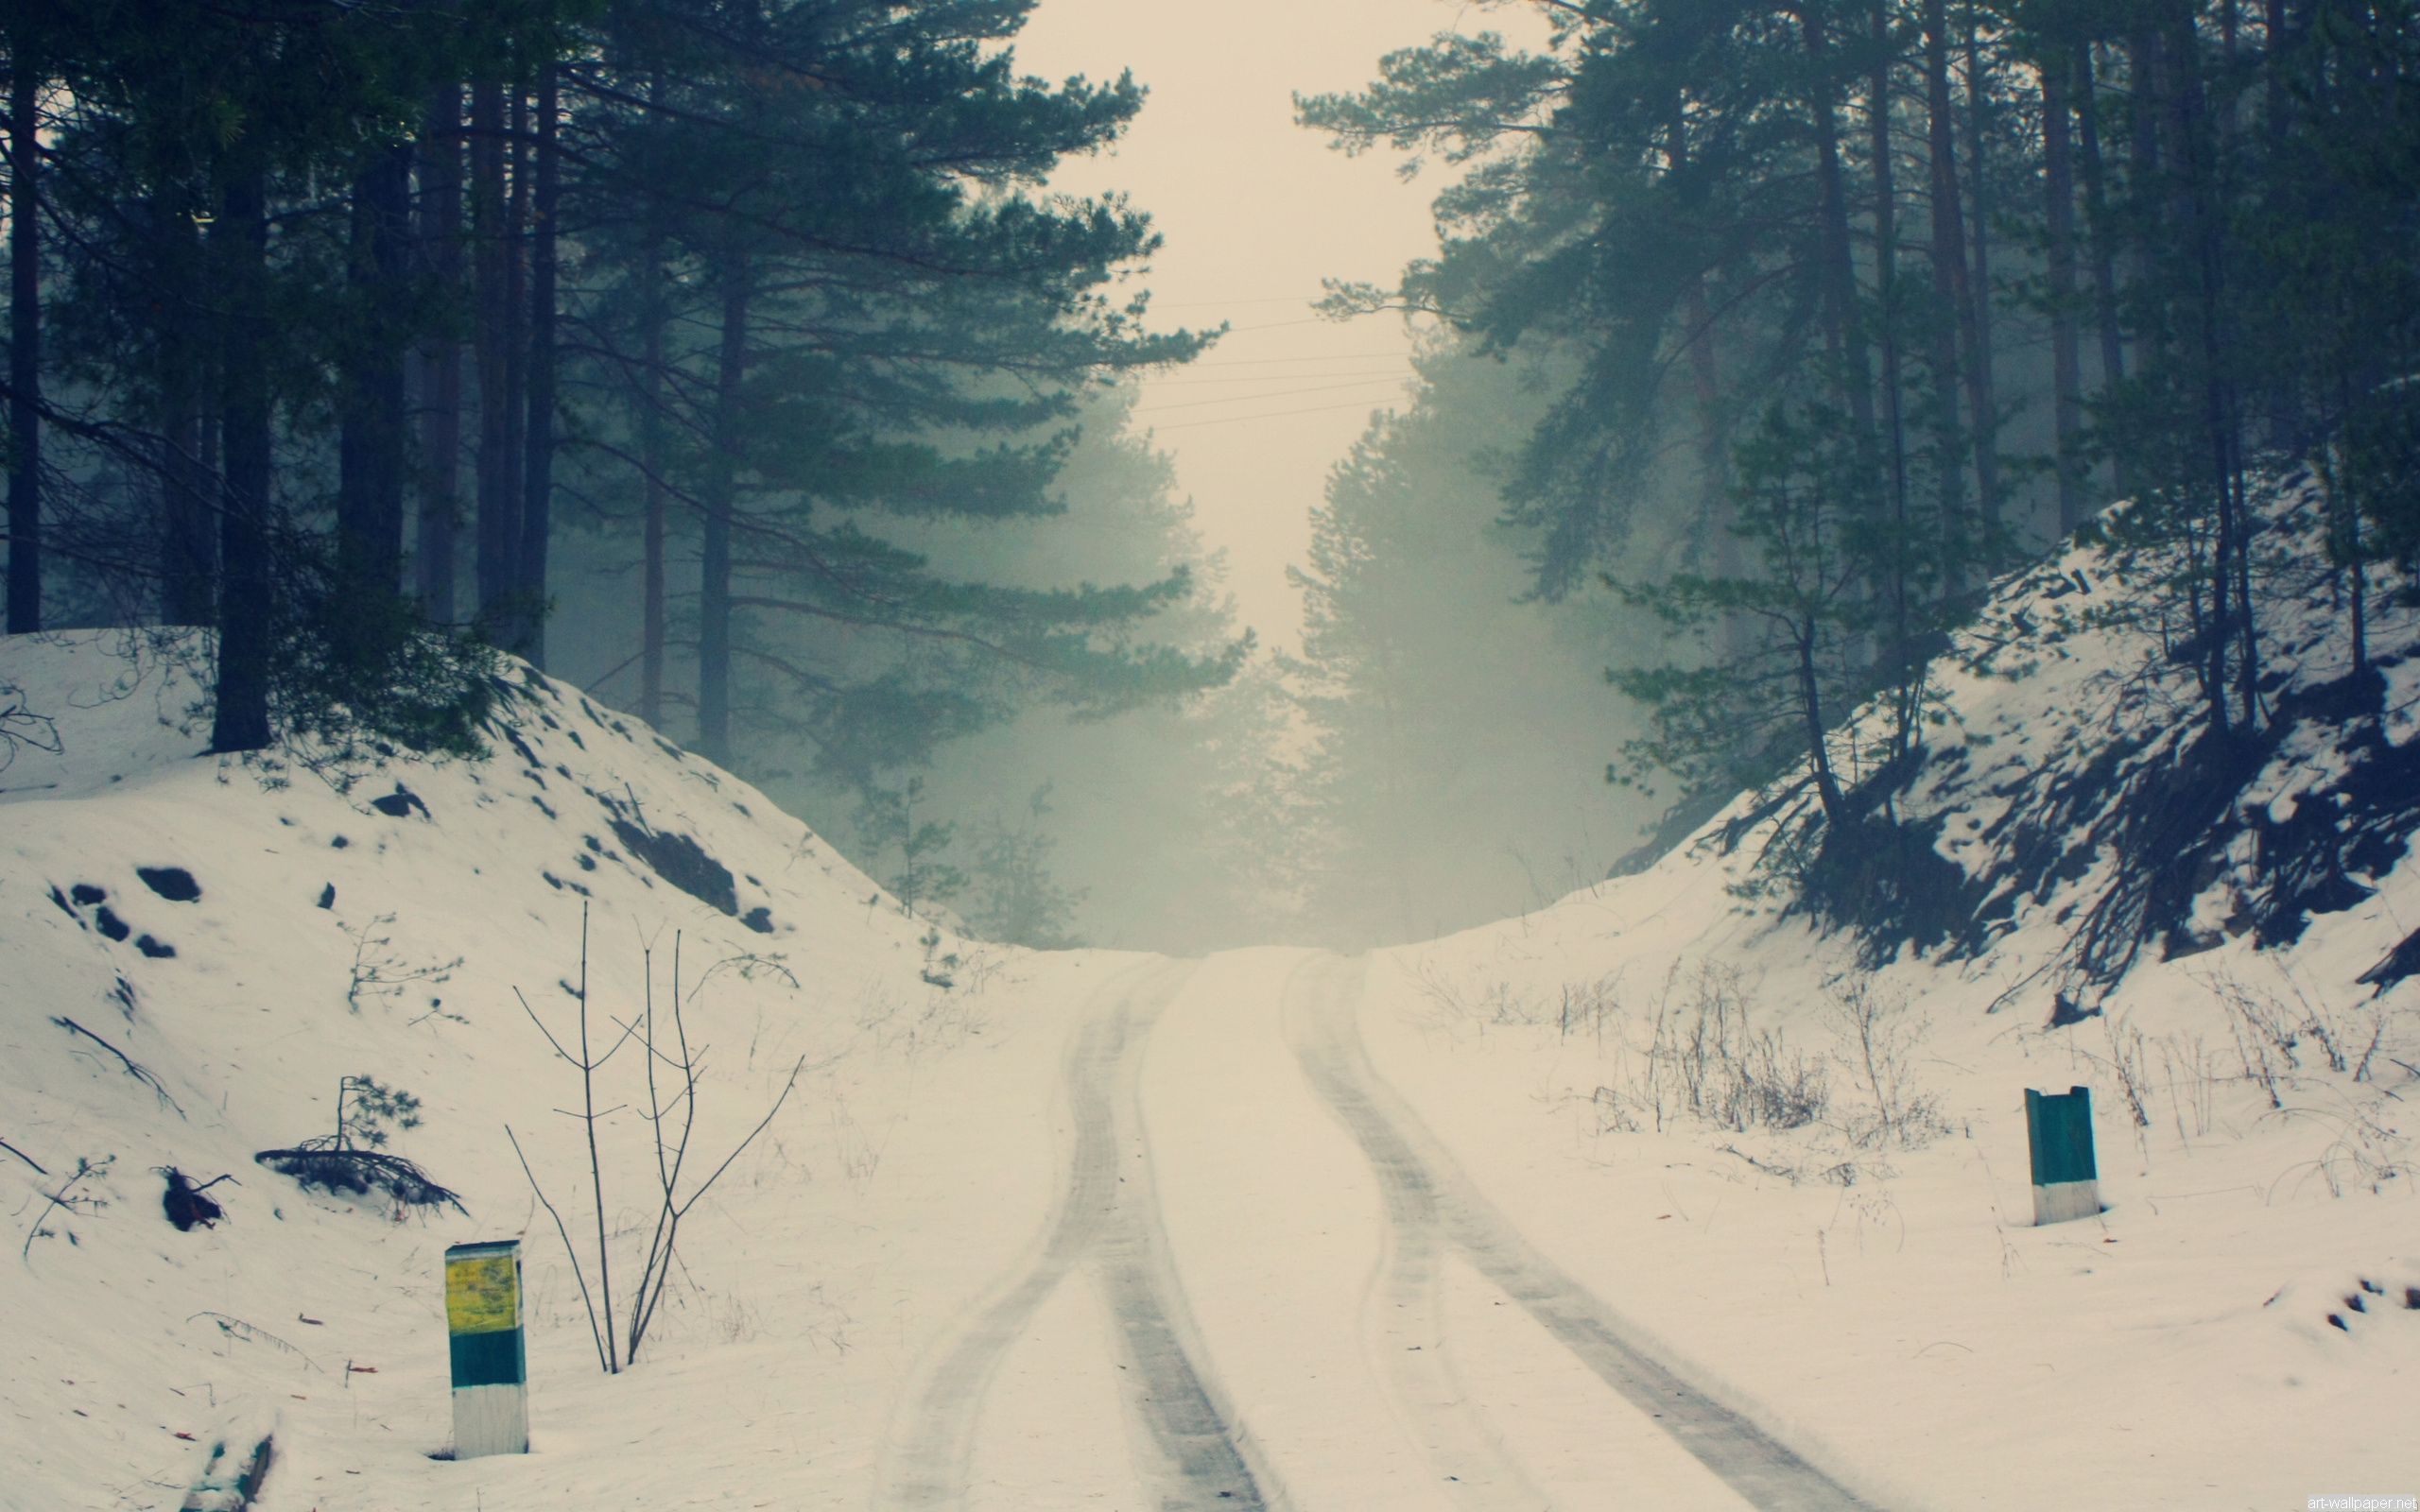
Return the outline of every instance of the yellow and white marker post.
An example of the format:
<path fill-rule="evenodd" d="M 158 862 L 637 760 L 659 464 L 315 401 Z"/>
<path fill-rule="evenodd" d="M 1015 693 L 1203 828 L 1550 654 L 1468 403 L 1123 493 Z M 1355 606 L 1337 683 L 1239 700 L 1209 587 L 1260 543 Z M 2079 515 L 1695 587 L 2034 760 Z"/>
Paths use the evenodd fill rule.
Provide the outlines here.
<path fill-rule="evenodd" d="M 521 1284 L 518 1240 L 452 1246 L 445 1252 L 445 1288 L 450 1344 L 455 1458 L 458 1460 L 502 1453 L 526 1453 L 528 1448 L 525 1348 L 520 1307 Z"/>

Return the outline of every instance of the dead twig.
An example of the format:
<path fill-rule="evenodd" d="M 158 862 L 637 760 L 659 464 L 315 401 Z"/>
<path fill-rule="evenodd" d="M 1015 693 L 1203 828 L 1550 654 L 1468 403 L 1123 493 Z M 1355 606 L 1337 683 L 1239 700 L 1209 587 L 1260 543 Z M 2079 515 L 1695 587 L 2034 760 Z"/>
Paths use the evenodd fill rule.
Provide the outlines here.
<path fill-rule="evenodd" d="M 22 1160 L 39 1174 L 47 1175 L 45 1168 L 13 1145 L 4 1140 L 0 1140 L 0 1149 L 5 1149 Z"/>
<path fill-rule="evenodd" d="M 604 1333 L 598 1328 L 596 1310 L 584 1273 L 561 1215 L 540 1187 L 512 1130 L 507 1124 L 506 1131 L 539 1202 L 544 1206 L 555 1222 L 571 1261 L 589 1317 L 600 1365 L 609 1368 Z"/>
<path fill-rule="evenodd" d="M 100 1198 L 74 1195 L 74 1189 L 88 1177 L 105 1174 L 116 1158 L 110 1154 L 96 1163 L 87 1158 L 79 1157 L 75 1170 L 56 1194 L 40 1189 L 47 1203 L 31 1226 L 21 1249 L 21 1261 L 29 1263 L 31 1242 L 34 1238 L 45 1236 L 48 1231 L 42 1228 L 43 1221 L 54 1209 L 75 1212 L 79 1203 L 97 1207 L 105 1205 Z"/>
<path fill-rule="evenodd" d="M 1794 1168 L 1768 1164 L 1728 1143 L 1714 1146 L 1717 1150 L 1734 1155 L 1757 1170 L 1778 1177 L 1796 1186 L 1801 1179 L 1801 1173 Z"/>
<path fill-rule="evenodd" d="M 177 1113 L 182 1121 L 186 1116 L 155 1075 L 105 1040 L 68 1018 L 54 1017 L 52 1022 L 93 1041 L 117 1058 L 128 1074 L 153 1091 L 160 1103 Z"/>

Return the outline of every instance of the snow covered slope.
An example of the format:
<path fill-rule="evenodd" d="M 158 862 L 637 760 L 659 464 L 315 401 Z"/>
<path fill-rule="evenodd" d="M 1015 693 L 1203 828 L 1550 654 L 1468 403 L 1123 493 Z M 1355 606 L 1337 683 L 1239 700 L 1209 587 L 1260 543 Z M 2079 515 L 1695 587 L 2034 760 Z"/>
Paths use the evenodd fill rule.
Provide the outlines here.
<path fill-rule="evenodd" d="M 0 1120 L 10 1280 L 0 1285 L 0 1507 L 177 1507 L 216 1444 L 279 1435 L 268 1508 L 552 1505 L 608 1486 L 646 1505 L 701 1480 L 701 1463 L 749 1465 L 749 1485 L 861 1481 L 906 1352 L 900 1299 L 943 1308 L 1023 1239 L 1053 1159 L 1046 1090 L 1060 1033 L 1028 1010 L 1074 997 L 1033 987 L 1100 963 L 1023 961 L 937 935 L 752 790 L 561 685 L 533 680 L 488 764 L 399 764 L 341 792 L 317 776 L 209 759 L 184 716 L 194 690 L 170 662 L 110 635 L 0 642 L 0 673 L 57 724 L 59 752 L 23 748 L 0 779 Z M 576 1033 L 584 907 L 594 1035 L 644 1006 L 643 949 L 652 948 L 657 1005 L 667 1001 L 677 931 L 691 1035 L 707 1048 L 694 1160 L 717 1160 L 757 1121 L 802 1057 L 807 1071 L 782 1115 L 691 1217 L 675 1282 L 637 1375 L 604 1381 L 559 1240 L 505 1137 L 509 1123 L 576 1235 L 588 1209 L 577 1074 L 553 1056 L 514 992 L 559 1036 Z M 543 1457 L 443 1467 L 425 1457 L 450 1440 L 439 1254 L 449 1242 L 524 1236 Z M 306 1191 L 251 1157 L 332 1129 L 340 1078 L 354 1074 L 417 1095 L 420 1123 L 388 1145 L 461 1195 L 465 1210 L 398 1217 L 385 1199 Z M 627 1048 L 603 1074 L 605 1190 L 617 1265 L 631 1266 L 655 1210 L 639 1052 Z M 225 1221 L 180 1233 L 162 1209 L 166 1166 L 216 1186 Z M 1025 1093 L 1021 1125 L 972 1091 L 989 1080 Z M 822 1452 L 832 1442 L 861 1445 L 854 1473 Z M 818 1459 L 805 1482 L 769 1473 Z"/>
<path fill-rule="evenodd" d="M 2256 738 L 2209 739 L 2190 686 L 2111 553 L 2081 547 L 2009 584 L 1967 649 L 1981 670 L 1943 672 L 1946 722 L 1894 801 L 1933 859 L 1914 896 L 1874 901 L 1875 935 L 1821 927 L 1754 879 L 1752 861 L 1779 820 L 1724 829 L 1760 811 L 1746 798 L 1660 863 L 1528 917 L 1379 956 L 1370 987 L 1372 1057 L 1532 1241 L 1806 1452 L 1862 1467 L 1893 1506 L 2300 1507 L 2315 1492 L 2420 1493 L 2420 1463 L 2395 1425 L 2420 1418 L 2420 985 L 2411 984 L 2420 878 L 2407 852 L 2420 795 L 2420 640 L 2410 609 L 2387 608 L 2371 627 L 2377 684 L 2349 685 L 2343 612 L 2313 551 L 2278 550 L 2267 603 L 2271 729 Z M 2104 1212 L 2097 1219 L 2033 1228 L 2023 1092 L 2091 1089 Z M 2283 548 L 2299 529 L 2291 490 L 2271 504 Z M 2077 608 L 2116 598 L 2131 610 L 2088 621 Z"/>

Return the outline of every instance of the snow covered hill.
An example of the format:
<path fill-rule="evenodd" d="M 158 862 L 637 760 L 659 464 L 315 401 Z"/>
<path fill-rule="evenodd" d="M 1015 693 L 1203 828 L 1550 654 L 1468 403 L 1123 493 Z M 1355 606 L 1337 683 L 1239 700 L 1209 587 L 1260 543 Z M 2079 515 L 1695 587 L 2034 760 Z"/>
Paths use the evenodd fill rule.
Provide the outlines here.
<path fill-rule="evenodd" d="M 10 1340 L 0 1418 L 0 1506 L 178 1506 L 216 1443 L 278 1434 L 268 1507 L 449 1505 L 466 1472 L 426 1459 L 450 1438 L 439 1253 L 449 1242 L 527 1235 L 536 1380 L 550 1460 L 575 1481 L 531 1487 L 523 1505 L 553 1504 L 566 1484 L 694 1487 L 698 1464 L 602 1454 L 651 1423 L 731 1433 L 714 1453 L 822 1459 L 836 1419 L 872 1452 L 883 1399 L 838 1365 L 898 1323 L 902 1297 L 947 1297 L 967 1253 L 1014 1246 L 1050 1160 L 1046 1108 L 1037 1098 L 1023 1143 L 948 1106 L 1025 1050 L 1034 985 L 1085 971 L 941 937 L 752 789 L 560 685 L 533 681 L 488 764 L 401 764 L 340 792 L 321 777 L 202 758 L 186 676 L 141 640 L 86 635 L 6 642 L 0 671 L 56 727 L 58 752 L 22 747 L 0 780 L 1 1118 L 13 1280 L 0 1289 L 0 1332 Z M 505 1137 L 510 1124 L 549 1195 L 576 1223 L 587 1205 L 576 1073 L 554 1056 L 514 992 L 560 1037 L 577 1032 L 584 910 L 594 1036 L 641 1011 L 649 948 L 659 1008 L 670 994 L 676 932 L 691 1035 L 706 1047 L 695 1159 L 720 1156 L 759 1118 L 801 1057 L 808 1069 L 782 1115 L 694 1215 L 638 1391 L 603 1381 L 560 1243 Z M 389 1144 L 462 1197 L 463 1209 L 399 1216 L 384 1195 L 307 1191 L 251 1158 L 333 1129 L 340 1078 L 358 1074 L 419 1098 L 419 1123 Z M 655 1177 L 634 1049 L 605 1072 L 607 1214 L 618 1231 L 653 1220 Z M 164 1167 L 207 1182 L 226 1219 L 181 1233 L 164 1216 Z M 749 1435 L 766 1368 L 821 1383 Z M 908 1171 L 928 1220 L 864 1204 Z M 980 1167 L 955 1168 L 967 1147 L 993 1151 Z"/>
<path fill-rule="evenodd" d="M 2420 1412 L 2420 1246 L 2411 1108 L 2420 1095 L 2411 824 L 2415 623 L 2398 609 L 2374 627 L 2377 677 L 2347 713 L 2336 607 L 2278 578 L 2269 697 L 2290 715 L 2214 763 L 2176 667 L 2148 629 L 2072 614 L 2139 590 L 2096 548 L 2012 582 L 1944 685 L 1946 718 L 1891 810 L 1926 842 L 1927 887 L 1815 916 L 1753 869 L 1787 813 L 1746 797 L 1657 865 L 1519 919 L 1353 962 L 1315 951 L 1236 951 L 1204 961 L 989 948 L 928 927 L 747 786 L 562 686 L 531 679 L 486 764 L 398 764 L 353 782 L 200 758 L 176 659 L 107 636 L 0 642 L 0 677 L 57 725 L 57 752 L 25 747 L 0 779 L 0 1152 L 17 1255 L 0 1297 L 0 1507 L 178 1507 L 217 1444 L 277 1443 L 260 1508 L 1293 1506 L 1297 1508 L 2301 1506 L 2310 1494 L 2420 1492 L 2406 1427 Z M 688 1032 L 707 1048 L 696 1148 L 719 1160 L 803 1071 L 794 1093 L 684 1226 L 666 1313 L 623 1375 L 600 1371 L 576 1277 L 504 1129 L 589 1252 L 579 1079 L 545 1038 L 578 1032 L 583 922 L 592 1034 L 669 1001 L 676 933 Z M 449 1242 L 519 1236 L 528 1261 L 533 1453 L 451 1464 L 439 1253 Z M 333 1128 L 343 1077 L 419 1098 L 389 1146 L 461 1196 L 461 1211 L 303 1188 L 251 1158 Z M 628 1046 L 599 1077 L 605 1202 L 619 1309 L 655 1211 L 643 1058 Z M 2104 1212 L 2033 1228 L 2022 1093 L 2091 1089 Z M 167 1167 L 211 1187 L 224 1220 L 180 1231 L 163 1210 Z"/>
<path fill-rule="evenodd" d="M 1661 862 L 1526 918 L 1380 955 L 1371 982 L 1373 1056 L 1520 1226 L 1616 1307 L 1644 1320 L 1809 1452 L 1838 1452 L 1890 1505 L 2289 1507 L 2318 1492 L 2420 1493 L 2420 1462 L 2389 1426 L 2420 1415 L 2420 879 L 2408 855 L 2420 800 L 2420 630 L 2409 607 L 2372 608 L 2373 678 L 2351 678 L 2342 598 L 2331 595 L 2296 479 L 2267 501 L 2275 547 L 2264 603 L 2272 725 L 2256 736 L 2209 734 L 2185 665 L 2167 655 L 2139 579 L 2159 566 L 2081 546 L 2009 583 L 1942 678 L 1945 719 L 1915 770 L 1894 775 L 1895 817 L 1927 840 L 1923 874 L 1833 904 L 1819 925 L 1803 898 L 1762 885 L 1753 862 L 1790 812 L 1745 796 Z M 2096 1220 L 2032 1228 L 2023 1091 L 2092 1090 L 2104 1212 Z"/>

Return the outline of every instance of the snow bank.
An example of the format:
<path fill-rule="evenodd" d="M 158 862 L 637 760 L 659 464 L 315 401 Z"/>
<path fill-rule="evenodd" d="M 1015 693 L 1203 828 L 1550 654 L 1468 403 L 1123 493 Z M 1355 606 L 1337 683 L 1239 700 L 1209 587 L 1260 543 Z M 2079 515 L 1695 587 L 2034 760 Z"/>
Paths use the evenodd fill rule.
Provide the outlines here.
<path fill-rule="evenodd" d="M 487 763 L 396 763 L 340 790 L 307 771 L 202 756 L 190 675 L 147 642 L 85 635 L 0 640 L 0 677 L 56 725 L 58 751 L 21 747 L 0 779 L 0 1135 L 11 1279 L 0 1291 L 0 1451 L 5 1507 L 177 1507 L 221 1443 L 236 1455 L 271 1432 L 279 1447 L 263 1508 L 654 1505 L 699 1485 L 782 1486 L 785 1504 L 856 1504 L 885 1416 L 925 1324 L 979 1286 L 991 1258 L 1020 1245 L 1054 1175 L 1047 1089 L 1068 999 L 1089 958 L 1043 961 L 939 935 L 751 788 L 563 685 L 530 678 Z M 604 1378 L 562 1244 L 505 1139 L 509 1123 L 575 1236 L 592 1227 L 577 1086 L 515 996 L 562 1035 L 577 1031 L 583 908 L 593 1036 L 616 1035 L 647 1002 L 641 952 L 651 948 L 657 1005 L 667 1002 L 677 934 L 689 1028 L 707 1067 L 693 1155 L 721 1159 L 804 1058 L 800 1090 L 683 1229 L 683 1267 L 633 1372 Z M 528 1269 L 533 1454 L 455 1466 L 428 1459 L 450 1438 L 440 1255 L 448 1243 L 520 1236 Z M 305 1190 L 251 1157 L 333 1128 L 339 1078 L 359 1074 L 420 1098 L 420 1123 L 388 1145 L 461 1195 L 466 1210 L 397 1215 L 386 1201 Z M 615 1286 L 626 1295 L 654 1203 L 639 1053 L 629 1047 L 605 1070 L 599 1098 Z M 225 1220 L 181 1233 L 162 1211 L 167 1166 L 213 1186 Z"/>

